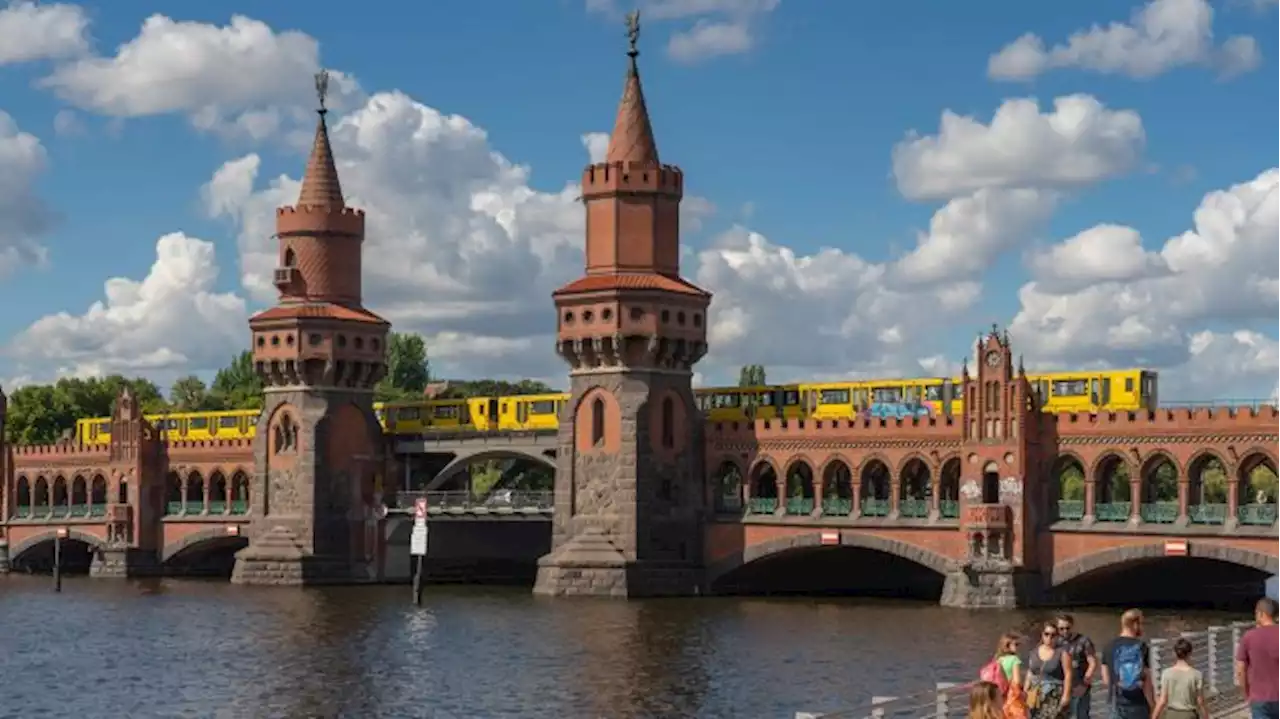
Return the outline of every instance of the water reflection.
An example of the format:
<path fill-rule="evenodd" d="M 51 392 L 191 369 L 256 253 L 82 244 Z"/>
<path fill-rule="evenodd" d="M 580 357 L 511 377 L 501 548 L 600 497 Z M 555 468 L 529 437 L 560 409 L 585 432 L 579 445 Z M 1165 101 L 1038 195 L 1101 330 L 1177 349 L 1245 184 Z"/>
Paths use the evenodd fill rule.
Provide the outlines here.
<path fill-rule="evenodd" d="M 990 613 L 940 609 L 932 603 L 839 599 L 720 598 L 634 602 L 535 599 L 522 589 L 431 587 L 422 608 L 411 606 L 408 588 L 334 588 L 301 591 L 235 587 L 218 583 L 170 580 L 122 582 L 69 579 L 62 594 L 53 594 L 47 577 L 0 578 L 0 622 L 5 640 L 0 665 L 6 686 L 0 716 L 385 717 L 707 717 L 782 716 L 797 710 L 847 707 L 866 702 L 870 696 L 914 692 L 939 679 L 969 679 L 989 654 L 999 633 L 1012 627 L 1029 631 L 1047 612 Z M 1167 634 L 1225 620 L 1219 615 L 1149 613 L 1149 632 Z M 1117 613 L 1076 611 L 1078 626 L 1101 642 L 1116 630 Z"/>

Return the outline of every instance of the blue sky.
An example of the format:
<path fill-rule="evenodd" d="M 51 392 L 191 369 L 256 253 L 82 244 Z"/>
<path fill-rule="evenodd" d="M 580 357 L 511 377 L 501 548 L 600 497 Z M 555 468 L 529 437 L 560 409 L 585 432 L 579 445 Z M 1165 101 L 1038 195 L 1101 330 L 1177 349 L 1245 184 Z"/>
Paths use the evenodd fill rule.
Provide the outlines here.
<path fill-rule="evenodd" d="M 686 274 L 717 292 L 705 382 L 730 377 L 738 364 L 764 360 L 776 378 L 953 370 L 980 328 L 1009 322 L 1033 365 L 1151 364 L 1190 399 L 1267 395 L 1276 388 L 1276 305 L 1274 260 L 1276 199 L 1273 179 L 1261 181 L 1255 217 L 1232 230 L 1248 239 L 1215 249 L 1217 277 L 1249 267 L 1249 301 L 1222 303 L 1219 280 L 1169 282 L 1169 276 L 1198 271 L 1170 259 L 1158 273 L 1072 274 L 1071 289 L 1041 293 L 1042 303 L 1081 314 L 1078 333 L 1018 298 L 1020 287 L 1052 285 L 1033 257 L 1102 222 L 1135 229 L 1154 263 L 1168 238 L 1195 228 L 1193 214 L 1207 194 L 1255 181 L 1277 165 L 1276 3 L 1242 0 L 1213 3 L 1206 23 L 1203 0 L 945 3 L 807 3 L 791 0 L 648 0 L 644 8 L 641 69 L 663 159 L 683 166 L 689 193 L 701 199 L 686 222 Z M 387 289 L 367 292 L 369 304 L 403 327 L 427 334 L 441 374 L 556 377 L 564 372 L 550 351 L 554 317 L 546 291 L 574 274 L 580 210 L 559 196 L 588 160 L 583 134 L 609 131 L 621 86 L 625 44 L 617 11 L 598 0 L 340 4 L 146 3 L 118 0 L 80 6 L 10 5 L 9 31 L 56 7 L 60 18 L 25 27 L 28 58 L 0 58 L 0 110 L 45 148 L 42 170 L 24 174 L 0 166 L 0 187 L 24 187 L 49 209 L 48 222 L 0 241 L 45 248 L 45 263 L 13 262 L 0 282 L 0 381 L 44 381 L 60 373 L 123 371 L 168 380 L 187 371 L 208 375 L 248 341 L 242 315 L 218 318 L 209 308 L 254 311 L 270 299 L 242 277 L 255 271 L 245 249 L 270 233 L 269 199 L 292 200 L 272 179 L 299 176 L 305 158 L 310 62 L 334 69 L 360 85 L 336 100 L 335 124 L 350 115 L 350 153 L 335 141 L 349 193 L 369 201 L 381 187 L 400 187 L 398 201 L 381 203 L 386 226 L 369 244 L 382 262 Z M 1137 113 L 1141 130 L 1117 141 L 1114 127 L 1066 141 L 1055 156 L 1006 159 L 993 180 L 963 180 L 983 176 L 983 152 L 964 153 L 958 135 L 948 156 L 895 165 L 894 149 L 918 136 L 938 137 L 944 110 L 988 126 L 1003 102 L 1032 97 L 1047 115 L 1058 97 L 1090 95 L 1103 113 Z M 985 189 L 1052 193 L 1052 200 L 969 272 L 923 276 L 898 266 L 944 204 Z M 360 164 L 360 109 L 393 90 L 429 111 L 462 116 L 486 134 L 468 139 L 530 172 L 516 179 L 503 167 L 472 170 L 477 154 L 443 135 L 423 140 L 422 165 L 390 163 L 394 150 Z M 526 183 L 546 204 L 513 211 L 525 233 L 507 228 L 494 246 L 438 220 L 484 193 L 519 195 Z M 989 71 L 990 58 L 1028 32 L 1050 47 L 1111 22 L 1131 27 L 1058 54 L 1033 78 Z M 104 299 L 103 281 L 116 276 L 142 282 L 157 259 L 157 239 L 184 232 L 159 274 L 208 294 L 194 303 L 156 289 L 152 297 Z M 237 13 L 265 25 L 265 38 L 293 45 L 279 55 L 232 47 Z M 252 156 L 257 170 L 220 201 L 202 188 L 224 164 Z M 270 131 L 246 133 L 235 122 L 245 112 L 282 112 L 287 119 Z M 401 263 L 415 270 L 394 278 L 393 243 L 410 235 L 423 253 Z M 935 192 L 911 192 L 903 183 L 949 168 L 957 178 Z M 503 251 L 501 241 L 541 263 L 462 265 Z M 0 205 L 0 220 L 12 224 L 38 207 L 35 200 Z M 184 24 L 138 37 L 146 19 L 158 13 Z M 1195 307 L 1171 309 L 1170 285 L 1199 296 Z M 1143 36 L 1143 7 L 1165 33 Z M 1256 254 L 1259 233 L 1270 233 L 1272 254 Z M 1126 246 L 1109 239 L 1096 245 L 1121 254 Z M 214 260 L 188 240 L 210 242 Z M 957 253 L 975 239 L 956 233 Z M 1227 39 L 1253 37 L 1248 48 Z"/>

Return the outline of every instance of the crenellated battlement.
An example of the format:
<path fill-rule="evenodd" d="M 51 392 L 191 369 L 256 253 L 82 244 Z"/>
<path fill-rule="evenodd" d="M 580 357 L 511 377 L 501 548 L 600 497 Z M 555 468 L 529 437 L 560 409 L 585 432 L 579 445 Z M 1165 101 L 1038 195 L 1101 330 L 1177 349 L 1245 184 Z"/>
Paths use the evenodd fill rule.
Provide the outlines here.
<path fill-rule="evenodd" d="M 286 237 L 292 234 L 299 234 L 303 235 L 315 233 L 348 235 L 362 237 L 365 229 L 365 212 L 359 208 L 302 205 L 277 207 L 276 230 L 278 235 Z"/>
<path fill-rule="evenodd" d="M 582 194 L 584 201 L 597 196 L 621 192 L 646 192 L 681 197 L 683 193 L 683 173 L 678 167 L 670 165 L 655 165 L 635 162 L 606 162 L 588 166 L 584 171 L 582 183 Z"/>
<path fill-rule="evenodd" d="M 20 465 L 25 458 L 38 458 L 43 460 L 53 458 L 61 458 L 104 457 L 109 454 L 109 444 L 85 444 L 77 442 L 40 445 L 10 445 L 16 463 Z"/>
<path fill-rule="evenodd" d="M 1054 425 L 1059 436 L 1086 434 L 1128 434 L 1157 432 L 1176 433 L 1246 432 L 1276 432 L 1280 414 L 1275 405 L 1258 407 L 1178 407 L 1162 408 L 1152 411 L 1094 413 L 1090 412 L 1064 413 L 1043 416 Z"/>
<path fill-rule="evenodd" d="M 170 454 L 182 452 L 200 452 L 223 451 L 231 450 L 252 453 L 253 438 L 236 438 L 234 439 L 181 440 L 170 440 L 165 443 Z"/>
<path fill-rule="evenodd" d="M 707 422 L 705 436 L 709 443 L 753 440 L 786 439 L 842 439 L 852 441 L 875 438 L 880 439 L 928 439 L 942 441 L 959 440 L 962 422 L 956 417 L 917 417 L 898 419 L 875 419 L 871 418 L 824 420 L 770 420 L 758 419 L 754 423 L 738 422 Z"/>

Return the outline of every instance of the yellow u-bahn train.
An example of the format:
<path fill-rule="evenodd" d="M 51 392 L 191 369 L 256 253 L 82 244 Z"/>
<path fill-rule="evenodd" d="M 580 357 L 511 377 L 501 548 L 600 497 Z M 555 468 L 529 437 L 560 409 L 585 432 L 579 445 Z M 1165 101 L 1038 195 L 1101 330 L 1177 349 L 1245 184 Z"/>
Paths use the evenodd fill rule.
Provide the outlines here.
<path fill-rule="evenodd" d="M 747 387 L 701 388 L 694 391 L 699 408 L 710 421 L 739 421 L 784 418 L 792 419 L 900 418 L 953 416 L 962 412 L 963 405 L 958 378 L 913 378 Z M 550 394 L 427 400 L 403 403 L 378 403 L 373 406 L 384 431 L 399 435 L 416 435 L 435 430 L 549 430 L 558 427 L 558 416 L 569 395 Z M 1028 375 L 1037 404 L 1044 412 L 1127 411 L 1157 408 L 1158 376 L 1154 370 L 1128 369 L 1087 372 L 1066 372 Z M 157 414 L 146 416 L 169 441 L 253 438 L 260 410 L 231 411 Z M 86 444 L 106 444 L 110 439 L 110 418 L 79 419 L 76 436 Z"/>

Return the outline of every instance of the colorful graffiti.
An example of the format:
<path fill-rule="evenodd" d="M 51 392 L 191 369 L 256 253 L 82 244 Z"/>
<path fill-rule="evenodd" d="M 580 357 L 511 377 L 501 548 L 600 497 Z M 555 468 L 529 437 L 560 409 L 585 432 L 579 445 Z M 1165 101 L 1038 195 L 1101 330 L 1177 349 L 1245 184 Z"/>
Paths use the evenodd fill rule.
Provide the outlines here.
<path fill-rule="evenodd" d="M 894 419 L 927 418 L 933 416 L 935 410 L 928 405 L 917 400 L 904 400 L 889 402 L 875 402 L 858 413 L 859 419 Z"/>

